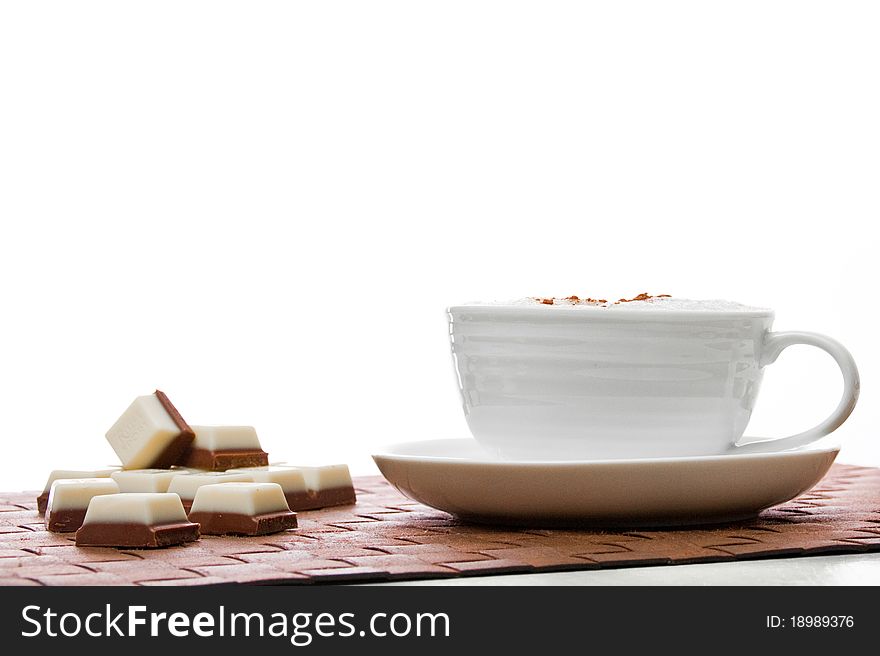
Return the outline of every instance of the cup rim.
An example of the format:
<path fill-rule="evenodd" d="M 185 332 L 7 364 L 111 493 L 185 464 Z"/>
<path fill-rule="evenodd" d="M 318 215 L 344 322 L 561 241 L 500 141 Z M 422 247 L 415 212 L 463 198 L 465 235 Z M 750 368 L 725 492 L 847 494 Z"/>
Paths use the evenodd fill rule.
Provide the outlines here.
<path fill-rule="evenodd" d="M 492 314 L 515 316 L 525 316 L 532 318 L 536 315 L 548 318 L 573 317 L 594 320 L 658 320 L 667 321 L 700 319 L 775 318 L 775 311 L 769 308 L 758 308 L 743 310 L 687 310 L 652 308 L 629 308 L 619 311 L 604 307 L 580 306 L 518 305 L 458 304 L 448 306 L 446 312 L 450 315 L 455 313 Z"/>

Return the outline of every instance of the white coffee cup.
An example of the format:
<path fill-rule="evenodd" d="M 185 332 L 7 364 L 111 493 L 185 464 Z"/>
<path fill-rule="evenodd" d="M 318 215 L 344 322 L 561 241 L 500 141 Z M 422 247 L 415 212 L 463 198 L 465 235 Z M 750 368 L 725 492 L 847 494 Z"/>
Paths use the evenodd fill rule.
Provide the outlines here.
<path fill-rule="evenodd" d="M 477 442 L 496 454 L 509 459 L 563 460 L 707 455 L 804 446 L 832 432 L 846 420 L 857 402 L 860 376 L 852 356 L 839 342 L 820 334 L 804 332 L 770 332 L 774 313 L 765 309 L 710 310 L 676 310 L 587 307 L 567 308 L 535 304 L 516 305 L 462 305 L 448 308 L 453 360 L 468 425 Z M 843 374 L 844 388 L 840 404 L 826 420 L 803 433 L 753 445 L 739 445 L 755 405 L 764 367 L 774 362 L 782 350 L 794 344 L 808 344 L 825 350 L 836 360 Z"/>

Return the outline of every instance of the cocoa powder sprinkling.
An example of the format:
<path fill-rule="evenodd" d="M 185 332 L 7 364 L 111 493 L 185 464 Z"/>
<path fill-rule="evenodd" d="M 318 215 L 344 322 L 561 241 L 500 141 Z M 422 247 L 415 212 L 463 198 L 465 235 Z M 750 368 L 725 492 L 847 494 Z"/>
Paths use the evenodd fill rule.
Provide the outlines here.
<path fill-rule="evenodd" d="M 648 301 L 655 298 L 671 298 L 671 295 L 666 294 L 662 294 L 654 296 L 649 295 L 645 292 L 643 292 L 631 299 L 620 299 L 614 304 L 627 303 L 637 301 Z"/>
<path fill-rule="evenodd" d="M 596 299 L 591 297 L 581 298 L 575 294 L 567 297 L 532 297 L 532 299 L 541 304 L 548 305 L 584 305 L 604 307 L 608 307 L 609 303 L 607 299 Z M 636 301 L 650 302 L 654 299 L 665 298 L 671 298 L 670 294 L 649 295 L 646 291 L 630 299 L 622 298 L 609 305 L 618 305 L 623 303 L 638 302 Z"/>

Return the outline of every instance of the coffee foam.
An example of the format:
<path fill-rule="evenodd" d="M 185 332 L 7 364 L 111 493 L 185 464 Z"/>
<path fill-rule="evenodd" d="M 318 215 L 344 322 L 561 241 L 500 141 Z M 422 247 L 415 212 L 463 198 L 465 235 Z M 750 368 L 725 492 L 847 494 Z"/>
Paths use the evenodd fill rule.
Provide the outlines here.
<path fill-rule="evenodd" d="M 679 298 L 658 298 L 645 301 L 634 301 L 606 306 L 610 309 L 635 310 L 699 311 L 716 312 L 750 312 L 766 310 L 766 308 L 751 306 L 736 302 L 720 299 L 699 300 Z"/>
<path fill-rule="evenodd" d="M 673 297 L 652 297 L 645 300 L 611 301 L 600 302 L 586 299 L 570 300 L 572 298 L 553 298 L 530 297 L 504 301 L 476 301 L 463 304 L 469 306 L 493 306 L 538 307 L 554 310 L 559 309 L 564 310 L 641 311 L 662 311 L 745 312 L 766 311 L 767 308 L 746 305 L 737 302 L 720 299 L 699 300 Z M 545 302 L 552 299 L 552 304 Z"/>

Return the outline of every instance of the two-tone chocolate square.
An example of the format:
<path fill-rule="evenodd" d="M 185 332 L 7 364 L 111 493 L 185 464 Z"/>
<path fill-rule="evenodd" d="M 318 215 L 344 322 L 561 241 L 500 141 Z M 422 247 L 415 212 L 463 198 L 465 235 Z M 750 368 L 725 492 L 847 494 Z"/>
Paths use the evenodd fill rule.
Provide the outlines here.
<path fill-rule="evenodd" d="M 138 397 L 106 433 L 106 438 L 121 460 L 124 469 L 167 468 L 180 463 L 194 439 L 194 432 L 163 392 L 157 390 L 154 394 Z"/>
<path fill-rule="evenodd" d="M 242 482 L 201 486 L 198 490 L 189 513 L 189 520 L 200 524 L 202 534 L 217 535 L 246 535 L 251 536 L 275 533 L 297 526 L 296 514 L 290 511 L 281 486 L 275 483 L 246 483 Z"/>
<path fill-rule="evenodd" d="M 107 478 L 114 472 L 121 468 L 113 466 L 101 469 L 89 470 L 53 470 L 50 474 L 46 483 L 41 493 L 36 499 L 38 513 L 44 514 L 48 504 L 49 493 L 52 485 L 56 480 L 63 479 Z"/>
<path fill-rule="evenodd" d="M 249 475 L 255 483 L 275 483 L 281 486 L 289 507 L 292 511 L 307 510 L 315 507 L 316 500 L 307 487 L 303 473 L 298 468 L 286 466 L 271 465 L 266 466 L 231 469 L 226 473 L 239 473 Z"/>
<path fill-rule="evenodd" d="M 154 548 L 176 545 L 199 539 L 199 525 L 188 520 L 178 495 L 170 493 L 121 493 L 92 499 L 82 524 L 76 534 L 76 545 L 137 548 Z"/>
<path fill-rule="evenodd" d="M 192 426 L 195 438 L 182 463 L 188 467 L 212 471 L 223 471 L 234 468 L 268 465 L 268 455 L 262 448 L 254 428 L 250 426 Z"/>
<path fill-rule="evenodd" d="M 308 492 L 308 498 L 304 505 L 297 509 L 316 509 L 332 506 L 356 504 L 356 495 L 348 466 L 343 464 L 336 465 L 316 466 L 297 466 L 293 468 L 301 472 Z"/>
<path fill-rule="evenodd" d="M 253 482 L 253 478 L 248 474 L 240 472 L 202 472 L 184 470 L 172 479 L 168 487 L 168 492 L 178 495 L 185 510 L 189 512 L 198 489 L 205 485 L 238 482 Z"/>
<path fill-rule="evenodd" d="M 120 493 L 162 493 L 167 492 L 172 479 L 178 476 L 186 475 L 190 472 L 185 470 L 169 469 L 137 469 L 133 470 L 123 470 L 111 473 L 111 478 L 118 484 Z"/>
<path fill-rule="evenodd" d="M 55 532 L 74 532 L 82 525 L 92 498 L 103 495 L 116 495 L 119 491 L 117 484 L 110 478 L 84 478 L 82 479 L 60 479 L 53 482 L 50 489 L 45 517 L 47 530 Z"/>

